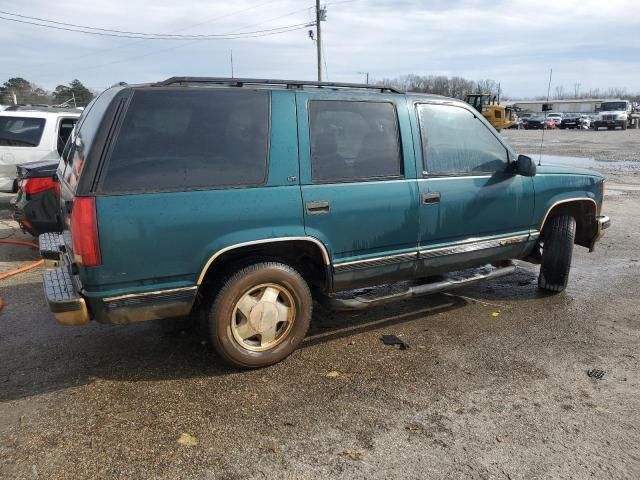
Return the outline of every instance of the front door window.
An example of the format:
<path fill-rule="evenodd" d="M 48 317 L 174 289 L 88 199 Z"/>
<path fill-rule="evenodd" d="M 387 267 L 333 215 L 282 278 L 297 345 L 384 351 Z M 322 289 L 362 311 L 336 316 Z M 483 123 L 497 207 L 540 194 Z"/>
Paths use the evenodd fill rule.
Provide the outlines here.
<path fill-rule="evenodd" d="M 464 108 L 452 105 L 424 104 L 418 106 L 422 137 L 424 172 L 430 176 L 453 175 L 488 174 L 503 172 L 507 169 L 508 157 L 507 150 L 490 129 L 470 111 Z"/>

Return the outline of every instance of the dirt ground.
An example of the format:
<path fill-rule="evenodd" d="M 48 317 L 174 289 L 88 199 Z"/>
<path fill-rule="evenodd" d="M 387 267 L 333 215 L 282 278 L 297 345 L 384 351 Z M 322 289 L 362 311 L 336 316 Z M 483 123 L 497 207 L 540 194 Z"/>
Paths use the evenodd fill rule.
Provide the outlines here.
<path fill-rule="evenodd" d="M 259 371 L 238 372 L 224 367 L 197 335 L 152 322 L 124 327 L 97 325 L 72 328 L 57 325 L 44 304 L 40 271 L 29 272 L 0 283 L 6 306 L 0 314 L 0 478 L 79 479 L 107 478 L 204 479 L 432 478 L 437 479 L 640 479 L 640 241 L 640 178 L 637 170 L 617 171 L 615 160 L 640 161 L 640 131 L 610 132 L 548 131 L 545 154 L 591 157 L 612 163 L 604 210 L 612 219 L 612 227 L 593 254 L 576 248 L 569 289 L 558 296 L 541 295 L 536 286 L 537 268 L 526 264 L 515 276 L 355 314 L 315 311 L 312 330 L 303 347 L 282 363 Z M 27 249 L 0 245 L 0 273 L 37 258 Z M 511 131 L 503 133 L 523 154 L 535 151 L 541 132 Z M 406 351 L 381 344 L 382 334 L 396 334 L 411 346 Z M 0 237 L 25 238 L 5 219 L 0 224 Z M 0 197 L 0 217 L 7 219 L 8 196 Z M 601 381 L 586 375 L 592 368 L 606 371 Z"/>

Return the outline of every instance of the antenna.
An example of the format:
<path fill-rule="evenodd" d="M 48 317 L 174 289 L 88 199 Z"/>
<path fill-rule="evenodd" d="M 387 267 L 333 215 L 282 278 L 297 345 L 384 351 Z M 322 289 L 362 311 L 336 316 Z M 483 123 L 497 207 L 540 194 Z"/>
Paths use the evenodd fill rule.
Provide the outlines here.
<path fill-rule="evenodd" d="M 542 134 L 539 155 L 539 159 L 538 166 L 541 166 L 541 160 L 544 140 L 545 128 L 547 117 L 547 112 L 545 109 L 544 114 L 544 121 L 542 130 Z M 550 70 L 548 87 L 547 98 L 547 104 L 549 103 L 550 95 L 550 88 L 552 79 L 552 75 L 553 69 L 551 68 Z"/>
<path fill-rule="evenodd" d="M 231 74 L 231 78 L 234 78 L 234 64 L 233 55 L 233 51 L 231 48 L 230 53 L 230 60 Z"/>

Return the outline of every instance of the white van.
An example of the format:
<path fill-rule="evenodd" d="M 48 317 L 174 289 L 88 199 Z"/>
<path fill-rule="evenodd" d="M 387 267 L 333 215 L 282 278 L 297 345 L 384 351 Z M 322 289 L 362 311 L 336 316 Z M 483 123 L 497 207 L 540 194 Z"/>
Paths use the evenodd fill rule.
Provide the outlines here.
<path fill-rule="evenodd" d="M 16 187 L 16 165 L 40 160 L 57 159 L 62 150 L 82 111 L 74 109 L 65 109 L 42 107 L 19 107 L 0 112 L 0 192 L 14 192 Z"/>

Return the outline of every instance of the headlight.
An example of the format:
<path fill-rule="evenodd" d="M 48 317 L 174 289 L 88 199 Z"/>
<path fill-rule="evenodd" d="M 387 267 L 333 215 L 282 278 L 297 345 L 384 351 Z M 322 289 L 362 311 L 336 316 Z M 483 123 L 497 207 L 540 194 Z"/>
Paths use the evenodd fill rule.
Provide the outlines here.
<path fill-rule="evenodd" d="M 618 114 L 617 117 L 618 120 L 625 120 L 627 118 L 626 115 L 627 114 Z"/>

